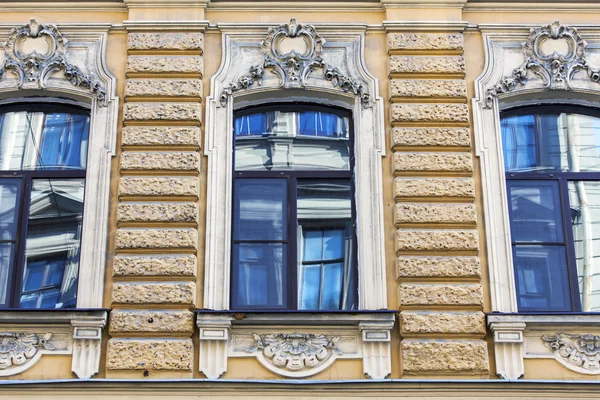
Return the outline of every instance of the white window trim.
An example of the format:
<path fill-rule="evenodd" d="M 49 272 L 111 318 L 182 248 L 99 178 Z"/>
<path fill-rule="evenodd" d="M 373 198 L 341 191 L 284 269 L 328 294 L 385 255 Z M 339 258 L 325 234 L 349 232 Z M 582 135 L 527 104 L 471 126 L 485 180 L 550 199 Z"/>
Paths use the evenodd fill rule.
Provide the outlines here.
<path fill-rule="evenodd" d="M 364 27 L 359 31 L 343 33 L 339 27 L 335 28 L 323 26 L 318 28 L 326 39 L 324 58 L 331 57 L 329 62 L 362 82 L 371 96 L 371 107 L 363 107 L 360 97 L 334 87 L 331 82 L 324 79 L 310 79 L 306 89 L 279 89 L 277 76 L 266 70 L 261 86 L 255 85 L 250 89 L 236 92 L 223 107 L 220 103 L 220 96 L 224 88 L 246 73 L 251 66 L 260 63 L 262 59 L 260 43 L 264 39 L 266 30 L 263 24 L 238 26 L 221 26 L 223 33 L 222 60 L 220 68 L 211 80 L 211 93 L 207 100 L 207 111 L 205 145 L 205 153 L 208 157 L 205 275 L 203 308 L 214 310 L 228 310 L 230 306 L 230 271 L 232 183 L 233 115 L 234 110 L 241 107 L 277 102 L 299 101 L 343 107 L 353 113 L 355 141 L 355 163 L 359 280 L 359 310 L 374 310 L 387 308 L 387 300 L 384 246 L 382 178 L 381 158 L 385 155 L 383 102 L 378 92 L 378 82 L 366 69 L 363 56 L 364 38 Z"/>
<path fill-rule="evenodd" d="M 518 314 L 517 297 L 514 275 L 506 183 L 501 139 L 500 112 L 510 108 L 534 104 L 548 104 L 567 103 L 571 105 L 585 105 L 597 108 L 600 97 L 600 85 L 591 81 L 583 71 L 575 75 L 570 89 L 547 90 L 541 78 L 530 71 L 526 82 L 516 85 L 514 89 L 497 95 L 490 100 L 487 96 L 490 90 L 504 78 L 511 76 L 511 72 L 522 64 L 525 58 L 520 45 L 528 39 L 531 29 L 540 25 L 480 25 L 485 53 L 485 63 L 483 73 L 474 80 L 475 95 L 472 101 L 476 152 L 480 161 L 483 205 L 491 297 L 491 311 L 497 313 L 488 315 L 488 325 L 494 336 L 496 367 L 497 374 L 503 379 L 518 379 L 524 376 L 524 358 L 553 358 L 565 365 L 550 351 L 543 352 L 539 349 L 544 347 L 541 336 L 574 329 L 581 334 L 591 333 L 599 335 L 600 329 L 591 325 L 573 325 L 574 317 L 567 315 L 556 315 L 546 318 L 524 317 Z M 597 69 L 600 55 L 597 44 L 600 38 L 600 26 L 581 27 L 586 40 L 597 45 L 587 47 L 587 58 Z M 538 356 L 532 354 L 530 349 L 538 349 Z"/>
<path fill-rule="evenodd" d="M 119 99 L 116 93 L 117 80 L 108 69 L 106 63 L 106 47 L 111 24 L 74 24 L 66 23 L 57 25 L 58 30 L 68 41 L 65 55 L 69 63 L 80 68 L 84 74 L 92 74 L 105 92 L 105 97 L 101 102 L 89 88 L 74 85 L 59 71 L 52 72 L 45 81 L 45 89 L 37 82 L 25 82 L 20 89 L 17 74 L 10 70 L 6 71 L 0 82 L 0 100 L 2 104 L 23 102 L 75 104 L 89 108 L 91 117 L 84 201 L 84 211 L 79 269 L 77 300 L 77 309 L 52 312 L 32 312 L 5 311 L 0 313 L 0 330 L 20 331 L 22 323 L 30 328 L 39 323 L 48 324 L 44 332 L 56 337 L 69 333 L 70 339 L 65 352 L 72 355 L 72 370 L 79 378 L 86 379 L 98 372 L 101 352 L 102 332 L 108 317 L 105 310 L 92 310 L 102 308 L 107 256 L 111 164 L 116 148 Z M 34 365 L 39 359 L 27 364 L 27 368 L 3 370 L 3 376 L 19 374 Z M 15 24 L 0 24 L 0 30 L 6 38 Z M 6 56 L 2 48 L 2 62 Z"/>

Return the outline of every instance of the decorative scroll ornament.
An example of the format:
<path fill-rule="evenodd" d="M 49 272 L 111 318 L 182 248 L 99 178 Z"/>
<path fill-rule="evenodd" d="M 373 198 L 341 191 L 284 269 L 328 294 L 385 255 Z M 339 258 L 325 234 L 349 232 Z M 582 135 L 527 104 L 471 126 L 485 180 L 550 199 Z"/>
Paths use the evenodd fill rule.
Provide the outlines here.
<path fill-rule="evenodd" d="M 340 337 L 334 337 L 330 339 L 324 335 L 294 333 L 288 334 L 281 333 L 264 335 L 254 334 L 254 346 L 248 349 L 248 353 L 259 352 L 259 361 L 267 368 L 283 376 L 302 377 L 313 375 L 330 366 L 341 352 L 337 347 Z"/>
<path fill-rule="evenodd" d="M 68 40 L 60 33 L 55 25 L 41 24 L 36 19 L 31 19 L 29 24 L 11 30 L 9 38 L 4 44 L 5 60 L 0 69 L 0 80 L 4 76 L 5 70 L 13 70 L 18 76 L 18 89 L 27 84 L 37 84 L 38 89 L 45 89 L 47 79 L 52 72 L 59 70 L 63 72 L 64 76 L 75 86 L 89 89 L 97 98 L 100 105 L 106 105 L 106 91 L 92 74 L 84 74 L 79 67 L 68 63 L 66 56 Z M 28 42 L 32 46 L 37 40 L 38 44 L 33 50 L 27 50 Z M 40 43 L 46 49 L 38 54 Z"/>
<path fill-rule="evenodd" d="M 583 335 L 577 334 L 564 334 L 560 333 L 553 336 L 543 336 L 542 339 L 547 347 L 553 351 L 558 361 L 566 367 L 581 373 L 594 374 L 600 374 L 600 336 L 588 334 Z"/>
<path fill-rule="evenodd" d="M 280 78 L 280 88 L 306 88 L 306 78 L 318 68 L 322 69 L 324 78 L 345 92 L 351 92 L 355 95 L 360 96 L 363 106 L 368 107 L 370 103 L 370 94 L 366 92 L 362 84 L 356 79 L 345 75 L 337 68 L 326 63 L 321 56 L 325 41 L 317 32 L 314 26 L 306 24 L 299 24 L 292 18 L 289 24 L 283 24 L 269 29 L 266 39 L 261 42 L 261 46 L 264 58 L 263 64 L 251 66 L 248 73 L 226 87 L 222 92 L 220 98 L 220 104 L 224 107 L 230 96 L 237 91 L 250 88 L 256 82 L 259 86 L 264 76 L 265 69 L 270 69 Z M 288 51 L 284 50 L 282 44 L 288 39 L 299 39 L 304 41 L 305 52 L 298 52 L 294 48 Z"/>
<path fill-rule="evenodd" d="M 0 371 L 14 366 L 18 366 L 24 364 L 35 356 L 40 349 L 51 350 L 55 350 L 55 346 L 50 343 L 51 333 L 47 333 L 41 339 L 34 333 L 11 332 L 0 332 Z"/>
<path fill-rule="evenodd" d="M 600 83 L 600 71 L 591 68 L 585 56 L 585 50 L 588 44 L 580 35 L 576 28 L 561 25 L 558 20 L 544 27 L 531 28 L 528 40 L 522 43 L 522 50 L 526 60 L 517 68 L 513 70 L 511 76 L 502 78 L 498 84 L 487 90 L 485 108 L 491 108 L 494 100 L 499 94 L 510 92 L 520 85 L 525 85 L 530 71 L 541 78 L 546 89 L 555 90 L 561 89 L 568 90 L 572 89 L 571 80 L 578 71 L 584 71 L 593 82 Z M 567 48 L 562 52 L 554 50 L 550 55 L 543 51 L 543 44 L 549 41 L 563 41 Z"/>

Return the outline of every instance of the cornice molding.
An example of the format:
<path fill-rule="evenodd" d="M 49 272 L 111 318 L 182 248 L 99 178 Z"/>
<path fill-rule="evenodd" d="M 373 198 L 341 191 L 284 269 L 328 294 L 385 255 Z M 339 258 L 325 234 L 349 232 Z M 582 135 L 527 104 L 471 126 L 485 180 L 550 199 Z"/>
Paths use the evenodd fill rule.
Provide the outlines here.
<path fill-rule="evenodd" d="M 426 8 L 463 8 L 467 4 L 467 0 L 381 0 L 381 3 L 384 9 L 411 8 Z"/>
<path fill-rule="evenodd" d="M 123 0 L 124 4 L 128 9 L 137 8 L 206 8 L 210 1 L 211 0 Z"/>
<path fill-rule="evenodd" d="M 236 12 L 259 11 L 268 11 L 279 10 L 301 12 L 306 12 L 309 6 L 311 11 L 326 12 L 340 12 L 340 8 L 343 7 L 344 12 L 382 12 L 384 9 L 379 2 L 369 1 L 346 2 L 342 4 L 338 1 L 293 1 L 232 1 L 228 2 L 220 1 L 218 2 L 210 1 L 206 8 L 212 11 L 227 11 Z"/>
<path fill-rule="evenodd" d="M 122 25 L 127 31 L 197 31 L 204 32 L 209 26 L 209 22 L 205 20 L 195 21 L 185 21 L 181 20 L 173 21 L 156 21 L 147 20 L 143 21 L 125 20 Z"/>
<path fill-rule="evenodd" d="M 403 32 L 410 31 L 433 31 L 440 32 L 438 31 L 455 32 L 462 32 L 468 27 L 468 22 L 464 21 L 383 21 L 383 27 L 387 33 L 388 32 L 403 31 Z"/>
<path fill-rule="evenodd" d="M 11 2 L 4 2 L 0 3 L 0 12 L 60 12 L 90 12 L 94 11 L 99 12 L 127 12 L 127 8 L 125 4 L 121 2 L 108 1 L 104 2 L 57 1 L 49 2 L 31 2 L 13 1 Z"/>
<path fill-rule="evenodd" d="M 558 12 L 562 13 L 567 12 L 600 12 L 600 3 L 596 2 L 558 2 L 535 2 L 529 1 L 527 2 L 468 2 L 464 7 L 463 12 L 523 12 L 529 13 L 552 12 Z"/>

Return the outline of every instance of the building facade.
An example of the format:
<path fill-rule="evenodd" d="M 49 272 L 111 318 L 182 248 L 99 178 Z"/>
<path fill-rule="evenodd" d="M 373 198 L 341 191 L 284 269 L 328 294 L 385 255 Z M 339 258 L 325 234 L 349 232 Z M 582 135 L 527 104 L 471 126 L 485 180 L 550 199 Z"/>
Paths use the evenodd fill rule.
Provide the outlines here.
<path fill-rule="evenodd" d="M 542 2 L 446 0 L 284 1 L 191 0 L 25 1 L 0 3 L 0 227 L 0 397 L 37 398 L 310 398 L 596 398 L 600 367 L 600 189 L 600 3 L 586 1 Z"/>

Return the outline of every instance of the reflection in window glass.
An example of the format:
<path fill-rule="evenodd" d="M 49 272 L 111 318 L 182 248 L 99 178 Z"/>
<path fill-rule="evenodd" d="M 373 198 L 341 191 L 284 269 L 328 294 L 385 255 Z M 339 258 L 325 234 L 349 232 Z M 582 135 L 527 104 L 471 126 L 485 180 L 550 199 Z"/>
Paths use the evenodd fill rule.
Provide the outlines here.
<path fill-rule="evenodd" d="M 80 169 L 85 169 L 87 156 L 88 136 L 90 119 L 88 115 L 65 113 L 49 113 L 25 111 L 19 111 L 0 114 L 0 170 Z"/>
<path fill-rule="evenodd" d="M 349 118 L 330 113 L 309 111 L 297 112 L 292 112 L 272 111 L 240 116 L 235 119 L 235 169 L 239 171 L 246 170 L 313 170 L 317 169 L 326 170 L 349 170 Z"/>
<path fill-rule="evenodd" d="M 594 116 L 570 113 L 542 113 L 504 117 L 501 124 L 505 167 L 507 171 L 514 172 L 537 171 L 567 171 L 571 172 L 600 171 L 600 119 Z"/>
<path fill-rule="evenodd" d="M 21 301 L 21 308 L 64 308 L 75 307 L 81 239 L 81 232 L 83 212 L 84 179 L 33 179 L 29 209 Z"/>
<path fill-rule="evenodd" d="M 8 300 L 8 288 L 10 276 L 10 271 L 14 263 L 13 257 L 17 238 L 17 228 L 21 183 L 21 179 L 0 179 L 0 305 L 6 304 Z"/>
<path fill-rule="evenodd" d="M 600 182 L 592 181 L 570 181 L 569 186 L 570 213 L 572 224 L 578 281 L 582 307 L 582 311 L 600 311 Z"/>
<path fill-rule="evenodd" d="M 299 180 L 297 197 L 298 229 L 298 283 L 298 309 L 327 310 L 346 310 L 355 308 L 355 271 L 353 263 L 351 209 L 351 186 L 349 180 Z"/>

